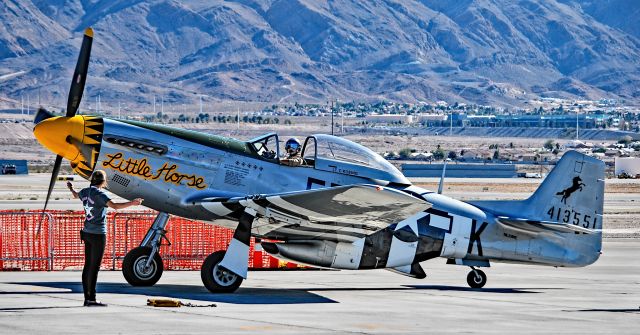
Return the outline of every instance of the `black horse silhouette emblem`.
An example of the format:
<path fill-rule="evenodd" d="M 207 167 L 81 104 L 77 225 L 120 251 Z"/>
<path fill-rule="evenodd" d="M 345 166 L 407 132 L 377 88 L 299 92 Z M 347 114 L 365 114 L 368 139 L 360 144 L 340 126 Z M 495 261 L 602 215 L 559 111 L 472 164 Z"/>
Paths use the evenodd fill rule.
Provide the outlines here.
<path fill-rule="evenodd" d="M 582 191 L 583 187 L 583 186 L 587 186 L 582 182 L 581 177 L 577 176 L 573 178 L 573 181 L 571 186 L 557 193 L 556 195 L 562 195 L 561 202 L 565 203 L 566 205 L 566 200 L 576 191 Z"/>

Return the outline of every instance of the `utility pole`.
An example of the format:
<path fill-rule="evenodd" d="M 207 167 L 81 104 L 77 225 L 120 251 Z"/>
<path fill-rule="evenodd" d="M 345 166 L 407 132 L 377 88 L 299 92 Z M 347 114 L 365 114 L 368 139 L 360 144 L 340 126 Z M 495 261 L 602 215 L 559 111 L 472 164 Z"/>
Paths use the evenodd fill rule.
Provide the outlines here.
<path fill-rule="evenodd" d="M 343 109 L 341 109 L 341 134 L 344 134 L 344 116 L 345 110 Z"/>
<path fill-rule="evenodd" d="M 24 116 L 24 98 L 25 97 L 21 96 L 21 115 Z"/>
<path fill-rule="evenodd" d="M 153 114 L 156 115 L 156 98 L 154 94 L 153 99 Z"/>
<path fill-rule="evenodd" d="M 164 114 L 164 98 L 162 95 L 161 100 L 161 114 Z"/>
<path fill-rule="evenodd" d="M 582 105 L 580 105 L 578 110 L 576 112 L 576 142 L 579 138 L 579 114 L 582 110 Z"/>
<path fill-rule="evenodd" d="M 29 115 L 30 103 L 30 97 L 31 96 L 27 95 L 27 115 Z"/>
<path fill-rule="evenodd" d="M 121 104 L 119 100 L 118 105 L 118 119 L 121 119 Z"/>
<path fill-rule="evenodd" d="M 331 135 L 334 135 L 334 115 L 333 100 L 331 100 Z"/>
<path fill-rule="evenodd" d="M 239 132 L 240 126 L 240 115 L 239 106 L 237 109 L 237 129 Z"/>

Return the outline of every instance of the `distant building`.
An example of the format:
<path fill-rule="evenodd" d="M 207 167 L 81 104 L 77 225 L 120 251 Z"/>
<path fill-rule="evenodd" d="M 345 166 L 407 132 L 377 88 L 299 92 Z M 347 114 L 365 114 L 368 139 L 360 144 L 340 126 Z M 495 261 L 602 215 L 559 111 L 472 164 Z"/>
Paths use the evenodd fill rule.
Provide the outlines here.
<path fill-rule="evenodd" d="M 376 123 L 395 124 L 393 123 L 409 124 L 413 123 L 413 115 L 393 114 L 372 114 L 366 116 L 365 119 L 368 123 Z"/>
<path fill-rule="evenodd" d="M 615 158 L 615 175 L 617 176 L 623 173 L 623 172 L 628 174 L 632 176 L 640 175 L 640 158 L 636 157 L 627 157 L 625 158 Z"/>
<path fill-rule="evenodd" d="M 556 114 L 534 115 L 468 115 L 461 113 L 457 114 L 452 114 L 454 126 L 485 127 L 517 127 L 564 128 L 576 128 L 576 114 Z M 600 127 L 605 125 L 610 117 L 604 114 L 590 113 L 592 114 L 578 114 L 577 122 L 580 128 L 588 129 Z M 446 122 L 451 122 L 448 118 Z"/>
<path fill-rule="evenodd" d="M 421 123 L 422 124 L 426 126 L 440 126 L 443 122 L 447 120 L 448 116 L 444 114 L 419 114 L 414 116 L 415 122 Z"/>
<path fill-rule="evenodd" d="M 576 115 L 570 114 L 554 114 L 550 115 L 500 115 L 496 116 L 496 126 L 509 127 L 534 127 L 557 128 L 575 128 L 578 122 L 579 127 L 587 129 L 594 128 L 605 124 L 607 116 L 603 114 L 579 114 L 576 121 Z"/>
<path fill-rule="evenodd" d="M 476 127 L 496 127 L 496 117 L 493 115 L 468 115 L 465 121 L 465 125 L 467 126 Z"/>

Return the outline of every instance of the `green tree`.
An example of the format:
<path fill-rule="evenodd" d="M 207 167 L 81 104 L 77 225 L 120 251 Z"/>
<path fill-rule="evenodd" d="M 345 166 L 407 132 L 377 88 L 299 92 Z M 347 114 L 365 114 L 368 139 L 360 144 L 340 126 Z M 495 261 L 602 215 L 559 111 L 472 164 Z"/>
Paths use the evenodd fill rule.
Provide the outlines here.
<path fill-rule="evenodd" d="M 546 150 L 553 150 L 555 145 L 554 144 L 553 140 L 550 139 L 546 141 L 543 146 Z"/>
<path fill-rule="evenodd" d="M 633 141 L 633 138 L 631 136 L 627 135 L 626 135 L 622 137 L 618 140 L 619 145 L 620 144 L 623 144 L 627 146 L 628 145 Z"/>
<path fill-rule="evenodd" d="M 399 151 L 399 156 L 401 159 L 405 159 L 409 158 L 412 151 L 412 149 L 410 148 L 404 148 Z"/>
<path fill-rule="evenodd" d="M 493 154 L 493 160 L 498 160 L 500 158 L 500 154 L 498 149 L 496 149 Z"/>
<path fill-rule="evenodd" d="M 441 160 L 445 158 L 445 153 L 443 149 L 439 147 L 434 151 L 433 152 L 433 158 L 436 160 Z"/>

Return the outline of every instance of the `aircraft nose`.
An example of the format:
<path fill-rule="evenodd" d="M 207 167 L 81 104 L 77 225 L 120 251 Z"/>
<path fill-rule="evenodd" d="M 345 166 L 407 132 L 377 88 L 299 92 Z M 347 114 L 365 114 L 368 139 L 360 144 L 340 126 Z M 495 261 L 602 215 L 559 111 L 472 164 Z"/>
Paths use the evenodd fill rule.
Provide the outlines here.
<path fill-rule="evenodd" d="M 73 144 L 74 140 L 82 144 L 84 133 L 84 121 L 83 116 L 79 116 L 67 117 L 62 116 L 49 118 L 42 121 L 37 124 L 34 129 L 34 134 L 38 141 L 48 149 L 53 152 L 73 162 L 80 154 L 79 148 Z"/>

